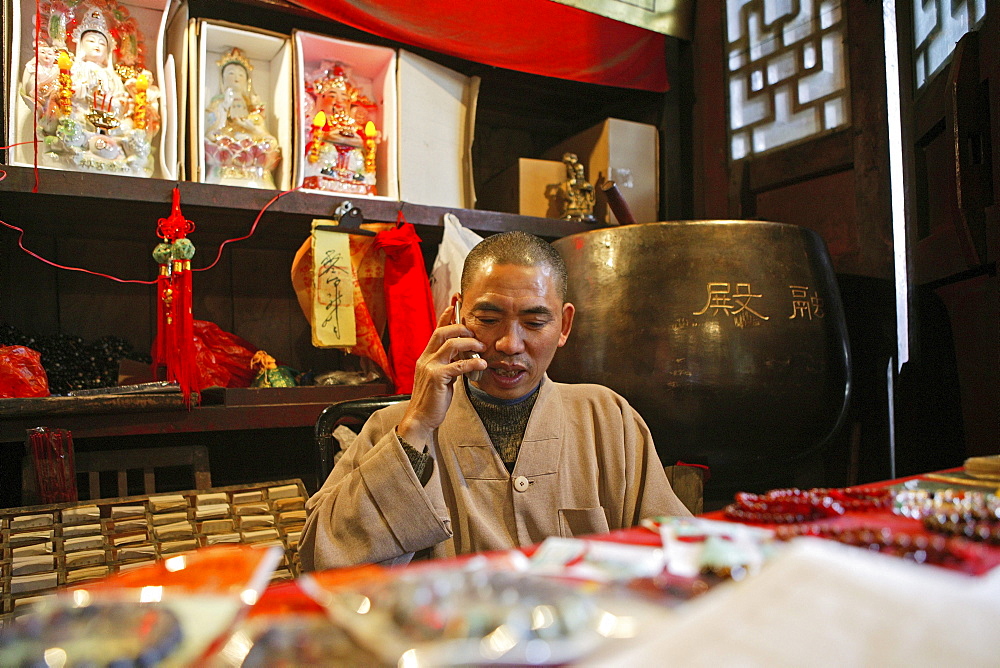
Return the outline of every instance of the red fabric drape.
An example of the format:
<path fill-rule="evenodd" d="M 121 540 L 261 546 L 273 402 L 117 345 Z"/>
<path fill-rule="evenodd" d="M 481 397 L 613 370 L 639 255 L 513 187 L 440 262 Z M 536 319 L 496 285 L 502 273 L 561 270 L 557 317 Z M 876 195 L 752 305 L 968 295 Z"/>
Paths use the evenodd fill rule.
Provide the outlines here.
<path fill-rule="evenodd" d="M 423 351 L 436 325 L 432 295 L 418 236 L 412 224 L 405 223 L 398 227 L 378 232 L 375 238 L 374 247 L 385 251 L 384 286 L 390 347 L 389 354 L 397 393 L 411 393 L 413 385 L 415 362 Z"/>
<path fill-rule="evenodd" d="M 297 4 L 349 26 L 399 42 L 480 63 L 535 74 L 584 82 L 659 92 L 668 90 L 664 35 L 547 0 L 294 0 Z"/>

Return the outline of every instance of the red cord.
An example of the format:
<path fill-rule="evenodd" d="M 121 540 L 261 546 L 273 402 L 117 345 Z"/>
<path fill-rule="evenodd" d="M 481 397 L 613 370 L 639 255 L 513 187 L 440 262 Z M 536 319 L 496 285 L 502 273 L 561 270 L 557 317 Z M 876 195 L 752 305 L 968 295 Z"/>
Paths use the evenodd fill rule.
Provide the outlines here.
<path fill-rule="evenodd" d="M 221 258 L 224 247 L 229 243 L 241 241 L 249 238 L 253 235 L 260 220 L 266 210 L 276 201 L 280 198 L 298 190 L 303 186 L 296 186 L 295 188 L 276 194 L 272 199 L 267 202 L 257 215 L 248 233 L 242 237 L 225 240 L 219 245 L 217 256 L 211 264 L 205 267 L 197 269 L 192 269 L 192 271 L 205 271 L 212 268 L 218 263 Z"/>
<path fill-rule="evenodd" d="M 146 285 L 153 285 L 157 283 L 156 279 L 149 281 L 134 279 L 124 279 L 79 267 L 73 267 L 59 264 L 49 260 L 26 248 L 23 243 L 24 229 L 0 220 L 1 225 L 19 232 L 18 245 L 24 252 L 38 260 L 51 266 L 61 269 L 80 272 L 97 276 L 121 283 L 130 283 Z M 301 185 L 290 190 L 279 193 L 269 200 L 259 212 L 249 232 L 244 236 L 226 240 L 220 244 L 216 259 L 208 266 L 200 269 L 196 269 L 192 271 L 205 271 L 215 266 L 221 258 L 224 246 L 229 243 L 240 241 L 250 238 L 255 232 L 257 226 L 265 211 L 278 199 L 283 196 L 300 189 Z M 0 168 L 0 182 L 6 178 L 7 173 Z"/>
<path fill-rule="evenodd" d="M 0 219 L 0 225 L 10 228 L 19 232 L 18 245 L 25 253 L 47 264 L 60 269 L 76 271 L 102 277 L 121 283 L 134 283 L 146 285 L 154 285 L 157 280 L 147 281 L 132 279 L 123 279 L 106 274 L 82 268 L 63 265 L 53 262 L 41 256 L 26 248 L 23 244 L 23 240 L 24 230 Z"/>

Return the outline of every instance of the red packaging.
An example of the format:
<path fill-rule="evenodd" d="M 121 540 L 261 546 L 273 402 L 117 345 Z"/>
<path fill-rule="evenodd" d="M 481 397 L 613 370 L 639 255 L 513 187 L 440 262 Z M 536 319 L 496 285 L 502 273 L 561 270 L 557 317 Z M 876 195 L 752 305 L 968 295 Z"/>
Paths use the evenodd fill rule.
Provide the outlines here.
<path fill-rule="evenodd" d="M 0 348 L 0 398 L 29 397 L 45 397 L 50 395 L 47 375 L 41 363 L 41 357 L 40 353 L 24 346 L 5 346 Z"/>

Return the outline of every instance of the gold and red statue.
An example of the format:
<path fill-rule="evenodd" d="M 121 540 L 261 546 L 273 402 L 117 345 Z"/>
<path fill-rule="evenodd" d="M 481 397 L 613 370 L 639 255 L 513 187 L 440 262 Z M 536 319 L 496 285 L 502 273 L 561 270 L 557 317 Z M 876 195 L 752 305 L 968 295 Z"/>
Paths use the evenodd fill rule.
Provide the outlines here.
<path fill-rule="evenodd" d="M 593 214 L 595 199 L 595 193 L 594 186 L 586 180 L 584 166 L 578 159 L 577 154 L 566 152 L 562 158 L 566 171 L 566 180 L 556 184 L 549 184 L 546 188 L 546 197 L 555 201 L 561 213 L 560 218 L 564 220 L 592 223 L 596 220 Z"/>
<path fill-rule="evenodd" d="M 303 119 L 306 129 L 304 188 L 360 195 L 373 195 L 377 193 L 376 169 L 376 152 L 381 135 L 374 121 L 379 106 L 353 82 L 344 64 L 324 61 L 318 69 L 307 76 L 305 87 L 308 102 Z"/>

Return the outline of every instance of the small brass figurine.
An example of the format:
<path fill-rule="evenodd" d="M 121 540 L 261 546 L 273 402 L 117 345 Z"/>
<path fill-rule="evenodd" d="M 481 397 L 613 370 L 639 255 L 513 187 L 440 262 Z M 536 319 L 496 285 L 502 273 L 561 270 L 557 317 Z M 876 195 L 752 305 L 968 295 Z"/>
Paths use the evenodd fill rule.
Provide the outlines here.
<path fill-rule="evenodd" d="M 592 223 L 596 221 L 593 212 L 595 197 L 594 186 L 585 180 L 584 165 L 578 161 L 578 157 L 572 153 L 564 153 L 562 160 L 566 167 L 566 181 L 556 184 L 550 184 L 546 189 L 546 198 L 554 199 L 561 203 L 561 219 L 571 221 Z"/>

